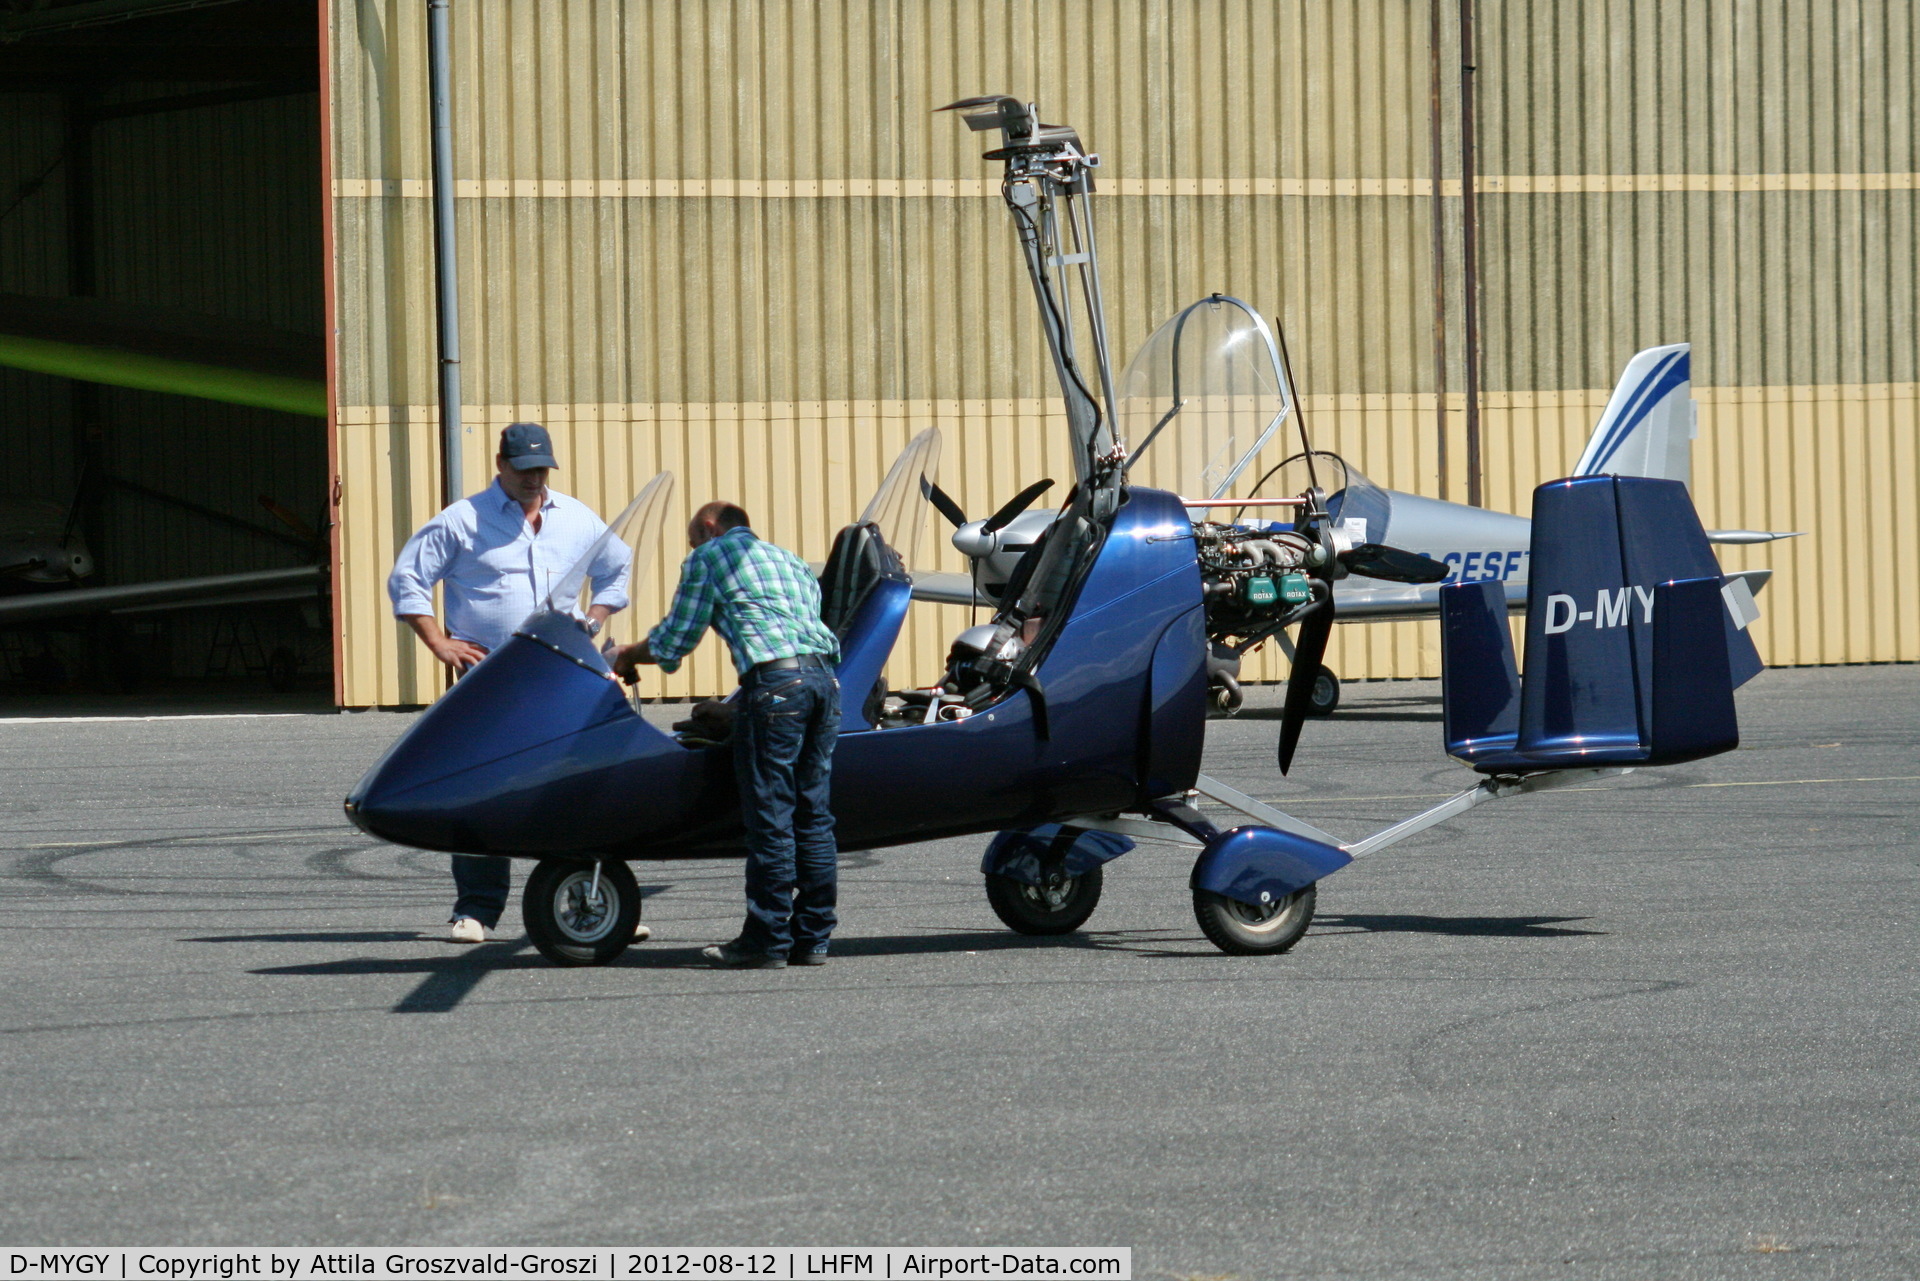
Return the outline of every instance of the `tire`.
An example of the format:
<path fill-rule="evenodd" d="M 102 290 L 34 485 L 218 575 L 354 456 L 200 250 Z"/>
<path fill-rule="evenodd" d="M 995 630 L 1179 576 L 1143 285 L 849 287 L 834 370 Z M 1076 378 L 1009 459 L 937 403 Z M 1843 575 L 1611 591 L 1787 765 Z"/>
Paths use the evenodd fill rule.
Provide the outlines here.
<path fill-rule="evenodd" d="M 1341 694 L 1340 683 L 1336 675 L 1323 665 L 1317 674 L 1312 690 L 1307 714 L 1316 717 L 1330 717 L 1339 705 Z"/>
<path fill-rule="evenodd" d="M 1287 951 L 1305 935 L 1315 912 L 1316 886 L 1309 885 L 1270 907 L 1255 908 L 1207 891 L 1194 890 L 1193 899 L 1196 919 L 1209 940 L 1223 952 L 1235 955 L 1275 955 Z"/>
<path fill-rule="evenodd" d="M 1056 887 L 1040 887 L 1000 875 L 986 874 L 985 885 L 988 902 L 999 919 L 1011 929 L 1022 934 L 1041 936 L 1066 934 L 1078 929 L 1092 914 L 1098 904 L 1103 884 L 1102 869 L 1097 866 L 1079 875 L 1062 877 Z"/>
<path fill-rule="evenodd" d="M 632 941 L 641 913 L 640 892 L 630 867 L 625 862 L 607 861 L 600 863 L 598 911 L 586 901 L 594 879 L 594 863 L 546 858 L 537 864 L 522 890 L 522 915 L 529 937 L 541 954 L 560 966 L 606 965 L 623 953 Z"/>

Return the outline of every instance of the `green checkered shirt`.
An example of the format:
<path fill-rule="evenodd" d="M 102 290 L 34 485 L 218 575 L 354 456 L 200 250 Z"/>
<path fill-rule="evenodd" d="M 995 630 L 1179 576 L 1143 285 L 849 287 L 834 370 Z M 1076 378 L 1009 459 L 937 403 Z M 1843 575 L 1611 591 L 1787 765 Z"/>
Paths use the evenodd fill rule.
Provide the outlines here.
<path fill-rule="evenodd" d="M 821 595 L 818 583 L 803 560 L 787 550 L 758 539 L 750 528 L 733 528 L 693 549 L 683 562 L 680 583 L 668 614 L 647 636 L 650 653 L 664 672 L 674 672 L 710 626 L 727 642 L 736 670 L 743 675 L 762 661 L 821 653 L 836 661 L 840 652 L 835 634 L 820 620 Z"/>

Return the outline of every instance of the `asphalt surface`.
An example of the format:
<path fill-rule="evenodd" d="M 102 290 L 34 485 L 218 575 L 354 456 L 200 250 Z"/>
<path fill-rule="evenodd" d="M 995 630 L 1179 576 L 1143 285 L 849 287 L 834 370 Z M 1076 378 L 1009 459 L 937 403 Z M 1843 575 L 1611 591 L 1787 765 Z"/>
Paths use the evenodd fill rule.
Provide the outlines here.
<path fill-rule="evenodd" d="M 698 947 L 731 936 L 740 915 L 737 864 L 641 865 L 655 940 L 599 971 L 552 968 L 519 937 L 517 900 L 499 941 L 466 949 L 439 940 L 451 891 L 444 858 L 380 845 L 344 825 L 338 800 L 407 719 L 387 714 L 0 725 L 0 1241 L 10 1244 L 1132 1245 L 1137 1277 L 1909 1278 L 1920 1274 L 1920 966 L 1920 667 L 1773 671 L 1740 695 L 1746 747 L 1729 757 L 1487 807 L 1345 869 L 1324 883 L 1314 930 L 1284 958 L 1230 959 L 1203 941 L 1187 901 L 1188 853 L 1146 846 L 1110 867 L 1105 901 L 1080 937 L 1039 942 L 1004 931 L 982 899 L 976 839 L 848 855 L 835 959 L 824 969 L 736 973 L 697 968 Z M 1347 837 L 1385 825 L 1472 781 L 1442 756 L 1432 684 L 1353 685 L 1338 717 L 1311 725 L 1293 778 L 1275 772 L 1270 710 L 1211 726 L 1207 770 Z"/>

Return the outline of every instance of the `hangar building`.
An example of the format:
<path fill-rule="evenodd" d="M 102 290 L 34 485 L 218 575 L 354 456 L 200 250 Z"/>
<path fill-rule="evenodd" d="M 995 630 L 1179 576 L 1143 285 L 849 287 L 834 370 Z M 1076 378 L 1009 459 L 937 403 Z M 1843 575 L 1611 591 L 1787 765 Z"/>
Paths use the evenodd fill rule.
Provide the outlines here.
<path fill-rule="evenodd" d="M 981 92 L 1015 92 L 1078 129 L 1104 160 L 1097 208 L 1120 358 L 1185 301 L 1221 289 L 1284 320 L 1314 435 L 1382 484 L 1523 513 L 1536 482 L 1566 473 L 1629 354 L 1660 342 L 1694 343 L 1695 495 L 1709 527 L 1808 530 L 1806 539 L 1722 552 L 1729 568 L 1773 567 L 1757 638 L 1770 664 L 1920 660 L 1920 231 L 1915 91 L 1920 45 L 1913 6 L 1895 1 L 1142 0 L 450 0 L 454 180 L 468 490 L 484 484 L 498 427 L 532 417 L 555 431 L 565 490 L 610 514 L 660 467 L 678 473 L 680 499 L 738 498 L 767 534 L 818 560 L 914 431 L 943 428 L 941 482 L 970 511 L 987 512 L 1031 478 L 1070 475 L 1042 348 L 991 166 L 940 104 Z M 136 305 L 253 326 L 251 340 L 325 372 L 324 416 L 90 383 L 46 371 L 0 370 L 0 429 L 9 463 L 39 495 L 74 495 L 104 584 L 325 564 L 329 597 L 128 615 L 110 628 L 185 675 L 224 651 L 288 652 L 344 706 L 421 704 L 441 689 L 435 665 L 388 613 L 383 580 L 399 543 L 439 505 L 437 380 L 425 0 L 57 0 L 0 6 L 7 129 L 0 155 L 0 294 Z M 1346 679 L 1435 675 L 1430 624 L 1339 628 L 1328 663 Z M 965 611 L 934 606 L 908 625 L 894 680 L 930 679 Z M 721 647 L 709 646 L 652 694 L 707 693 L 731 684 Z M 676 557 L 664 551 L 636 613 L 658 616 Z M 38 640 L 0 629 L 12 676 Z M 930 568 L 963 567 L 929 525 Z"/>

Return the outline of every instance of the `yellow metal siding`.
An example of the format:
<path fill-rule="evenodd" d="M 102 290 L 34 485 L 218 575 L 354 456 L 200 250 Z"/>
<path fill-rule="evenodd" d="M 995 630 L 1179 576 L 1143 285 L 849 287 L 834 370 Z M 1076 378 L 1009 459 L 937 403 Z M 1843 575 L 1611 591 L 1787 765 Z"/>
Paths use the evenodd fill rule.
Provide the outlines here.
<path fill-rule="evenodd" d="M 1104 159 L 1096 208 L 1120 359 L 1181 303 L 1220 288 L 1284 318 L 1316 437 L 1392 487 L 1439 493 L 1431 339 L 1426 6 L 1386 0 L 1057 0 L 669 3 L 664 0 L 474 0 L 454 6 L 457 171 L 470 486 L 489 475 L 493 432 L 516 417 L 546 421 L 561 448 L 560 487 L 611 513 L 660 466 L 675 469 L 686 509 L 712 494 L 738 498 L 770 536 L 818 559 L 914 431 L 937 423 L 946 435 L 941 481 L 972 512 L 985 512 L 1034 476 L 1071 474 L 1031 302 L 980 139 L 929 109 L 971 92 L 1018 91 L 1079 128 Z M 1694 486 L 1708 525 L 1809 529 L 1809 539 L 1725 553 L 1729 566 L 1776 566 L 1758 638 L 1771 662 L 1920 659 L 1915 523 L 1918 351 L 1912 17 L 1901 4 L 1575 4 L 1483 3 L 1480 90 L 1485 476 L 1488 505 L 1524 512 L 1533 484 L 1569 470 L 1626 356 L 1652 343 L 1692 340 L 1701 417 Z M 383 580 L 399 542 L 434 510 L 436 440 L 422 11 L 400 0 L 332 0 L 332 101 L 340 450 L 343 692 L 347 704 L 424 702 L 441 688 L 426 654 L 388 617 Z M 1340 628 L 1331 664 L 1346 677 L 1432 675 L 1431 624 Z M 1440 183 L 1449 236 L 1451 493 L 1462 494 L 1457 170 Z M 965 610 L 918 607 L 895 664 L 895 681 L 930 679 Z M 731 680 L 717 645 L 652 692 L 712 692 Z M 621 634 L 659 614 L 678 549 L 668 549 Z M 940 527 L 922 563 L 960 569 Z M 1452 47 L 1444 122 L 1457 163 Z"/>

